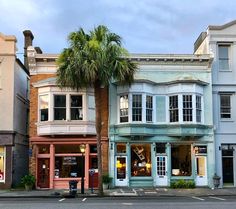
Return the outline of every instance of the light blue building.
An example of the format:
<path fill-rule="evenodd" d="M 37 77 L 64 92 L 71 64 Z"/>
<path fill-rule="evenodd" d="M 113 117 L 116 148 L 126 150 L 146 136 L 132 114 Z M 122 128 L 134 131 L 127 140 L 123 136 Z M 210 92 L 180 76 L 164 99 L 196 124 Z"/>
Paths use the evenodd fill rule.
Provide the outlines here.
<path fill-rule="evenodd" d="M 123 86 L 116 82 L 112 83 L 109 90 L 110 117 L 109 124 L 109 170 L 110 174 L 113 178 L 113 185 L 133 187 L 138 186 L 169 186 L 171 182 L 180 179 L 193 180 L 197 186 L 207 186 L 212 187 L 212 177 L 215 171 L 215 158 L 212 113 L 212 93 L 211 70 L 212 58 L 208 55 L 166 55 L 144 54 L 132 54 L 131 59 L 139 64 L 139 68 L 135 75 L 135 80 L 133 84 L 129 86 Z"/>
<path fill-rule="evenodd" d="M 236 53 L 236 20 L 235 20 L 226 24 L 217 26 L 209 26 L 206 31 L 201 33 L 194 46 L 195 50 L 195 54 L 207 54 L 211 53 L 214 57 L 212 64 L 212 84 L 213 106 L 213 117 L 215 141 L 216 168 L 216 172 L 221 178 L 221 187 L 230 186 L 236 187 L 236 110 L 236 61 L 235 57 Z"/>

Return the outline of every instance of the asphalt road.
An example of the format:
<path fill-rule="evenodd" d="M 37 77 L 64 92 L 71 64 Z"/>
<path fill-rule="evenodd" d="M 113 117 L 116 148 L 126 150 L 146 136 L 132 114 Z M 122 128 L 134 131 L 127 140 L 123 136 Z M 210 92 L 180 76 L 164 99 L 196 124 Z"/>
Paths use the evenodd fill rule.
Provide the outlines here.
<path fill-rule="evenodd" d="M 221 197 L 214 196 L 212 197 L 158 197 L 154 198 L 152 197 L 146 198 L 139 197 L 103 198 L 76 198 L 68 199 L 60 198 L 62 199 L 52 198 L 43 198 L 45 199 L 35 198 L 36 199 L 30 198 L 27 199 L 23 198 L 12 198 L 0 199 L 0 209 L 121 209 L 173 209 L 232 209 L 236 209 L 236 196 L 229 196 Z"/>

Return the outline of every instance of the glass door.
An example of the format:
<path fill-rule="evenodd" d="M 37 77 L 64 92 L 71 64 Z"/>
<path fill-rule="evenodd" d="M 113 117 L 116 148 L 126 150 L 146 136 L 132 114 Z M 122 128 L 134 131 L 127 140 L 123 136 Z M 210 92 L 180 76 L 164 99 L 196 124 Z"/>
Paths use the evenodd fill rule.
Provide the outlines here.
<path fill-rule="evenodd" d="M 207 160 L 206 156 L 196 156 L 196 185 L 199 186 L 206 186 L 207 184 L 207 173 L 206 158 Z"/>
<path fill-rule="evenodd" d="M 159 186 L 167 186 L 168 182 L 167 173 L 167 156 L 158 156 L 156 157 L 157 167 L 157 174 L 156 185 Z"/>
<path fill-rule="evenodd" d="M 125 156 L 116 156 L 116 165 L 115 182 L 116 186 L 128 186 L 127 168 L 127 157 Z"/>

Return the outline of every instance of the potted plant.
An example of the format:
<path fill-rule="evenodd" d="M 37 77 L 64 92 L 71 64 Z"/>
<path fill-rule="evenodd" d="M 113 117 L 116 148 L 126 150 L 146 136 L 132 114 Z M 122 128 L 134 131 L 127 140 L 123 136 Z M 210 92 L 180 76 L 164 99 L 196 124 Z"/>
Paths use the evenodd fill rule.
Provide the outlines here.
<path fill-rule="evenodd" d="M 27 191 L 32 190 L 33 186 L 34 185 L 36 180 L 34 175 L 30 174 L 28 174 L 26 175 L 21 178 L 21 182 L 25 187 L 25 188 Z"/>
<path fill-rule="evenodd" d="M 102 176 L 103 188 L 104 190 L 109 188 L 109 185 L 112 181 L 112 177 L 109 176 L 109 174 L 103 174 Z"/>

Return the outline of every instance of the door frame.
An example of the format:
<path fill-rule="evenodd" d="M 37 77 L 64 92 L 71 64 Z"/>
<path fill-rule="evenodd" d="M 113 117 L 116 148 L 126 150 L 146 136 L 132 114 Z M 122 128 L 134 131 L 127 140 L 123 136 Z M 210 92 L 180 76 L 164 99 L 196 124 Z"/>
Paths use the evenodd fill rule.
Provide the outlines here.
<path fill-rule="evenodd" d="M 205 155 L 195 155 L 195 175 L 196 173 L 195 178 L 196 186 L 207 186 L 208 184 L 208 178 L 207 163 L 207 156 Z M 204 158 L 205 164 L 204 168 L 205 170 L 205 176 L 199 176 L 198 173 L 198 168 L 197 159 L 199 159 L 200 158 Z"/>
<path fill-rule="evenodd" d="M 37 188 L 50 188 L 50 158 L 48 157 L 44 157 L 46 158 L 37 158 L 37 179 L 36 184 Z M 48 179 L 47 186 L 43 187 L 40 185 L 39 186 L 39 181 L 40 177 L 39 179 L 40 174 L 39 165 L 41 164 L 38 162 L 42 160 L 48 160 L 48 169 L 47 166 L 45 169 L 49 170 L 48 171 Z"/>
<path fill-rule="evenodd" d="M 168 156 L 166 155 L 157 155 L 155 156 L 156 168 L 156 186 L 168 186 Z M 165 169 L 164 174 L 166 175 L 158 175 L 158 158 L 160 158 L 161 157 L 165 159 Z"/>
<path fill-rule="evenodd" d="M 128 168 L 127 163 L 127 156 L 121 156 L 117 155 L 119 156 L 115 156 L 115 186 L 128 186 L 128 171 L 127 166 Z M 126 165 L 125 170 L 125 178 L 119 179 L 117 177 L 117 158 L 124 158 L 125 160 L 125 167 Z"/>

